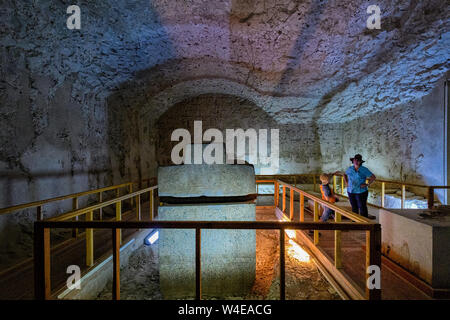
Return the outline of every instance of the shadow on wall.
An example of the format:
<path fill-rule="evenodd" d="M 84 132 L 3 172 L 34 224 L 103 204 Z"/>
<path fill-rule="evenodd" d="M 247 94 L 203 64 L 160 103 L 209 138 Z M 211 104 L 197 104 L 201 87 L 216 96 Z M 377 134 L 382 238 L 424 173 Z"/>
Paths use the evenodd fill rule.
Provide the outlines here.
<path fill-rule="evenodd" d="M 13 203 L 8 199 L 12 199 L 15 192 L 30 193 L 28 197 L 31 201 L 35 201 L 58 196 L 65 195 L 58 191 L 57 186 L 66 183 L 70 180 L 68 193 L 73 193 L 85 191 L 87 190 L 85 188 L 81 189 L 76 189 L 76 181 L 79 179 L 84 179 L 88 177 L 96 177 L 99 188 L 108 185 L 103 185 L 103 181 L 107 181 L 112 171 L 109 169 L 105 170 L 90 170 L 86 171 L 82 170 L 75 170 L 70 172 L 54 171 L 43 171 L 33 172 L 31 176 L 20 173 L 13 173 L 4 171 L 0 171 L 0 184 L 3 188 L 2 198 L 3 200 L 1 208 L 19 204 L 20 203 Z M 34 191 L 44 187 L 49 182 L 55 189 L 50 192 L 51 195 L 45 198 L 39 197 L 39 194 L 34 194 Z M 29 188 L 30 183 L 33 183 L 34 187 L 33 188 Z M 58 183 L 54 182 L 56 181 L 61 181 Z"/>
<path fill-rule="evenodd" d="M 151 130 L 148 126 L 143 126 L 140 117 L 140 110 L 145 104 L 156 84 L 147 80 L 153 76 L 157 67 L 135 71 L 133 79 L 122 84 L 113 89 L 113 93 L 107 98 L 107 112 L 108 116 L 107 131 L 107 146 L 113 156 L 111 160 L 113 167 L 118 169 L 117 181 L 129 180 L 138 181 L 155 175 L 153 162 L 154 152 L 151 147 L 152 143 Z M 136 63 L 140 61 L 146 62 L 156 58 L 161 61 L 176 59 L 176 51 L 168 34 L 164 32 L 164 23 L 158 13 L 152 1 L 148 4 L 153 28 L 159 30 L 158 37 L 147 35 L 152 38 L 151 50 L 136 50 Z M 142 37 L 142 42 L 148 42 L 146 35 L 137 33 L 134 37 Z"/>
<path fill-rule="evenodd" d="M 241 129 L 246 130 L 252 128 L 259 134 L 259 129 L 267 129 L 268 134 L 267 143 L 267 155 L 271 156 L 271 144 L 270 129 L 279 129 L 279 159 L 280 171 L 272 173 L 288 173 L 309 172 L 318 168 L 314 167 L 320 162 L 320 147 L 317 146 L 318 140 L 309 124 L 281 124 L 277 122 L 267 113 L 251 101 L 240 97 L 222 94 L 205 94 L 196 97 L 187 99 L 174 105 L 158 118 L 156 125 L 156 160 L 159 165 L 172 165 L 171 152 L 177 141 L 171 141 L 171 134 L 175 129 L 182 128 L 189 131 L 193 140 L 194 128 L 194 121 L 202 121 L 202 128 L 203 134 L 207 129 L 215 128 L 222 132 L 223 137 L 226 138 L 226 129 Z M 261 174 L 261 169 L 270 167 L 262 165 L 258 162 L 254 164 L 256 174 Z M 247 138 L 246 143 L 246 156 L 249 154 Z"/>
<path fill-rule="evenodd" d="M 280 129 L 280 135 L 282 134 L 280 125 L 274 120 L 266 112 L 250 101 L 236 96 L 219 94 L 207 94 L 187 99 L 174 105 L 158 118 L 156 125 L 157 129 L 156 152 L 156 158 L 158 165 L 173 165 L 171 158 L 172 148 L 180 142 L 171 140 L 172 132 L 177 129 L 185 129 L 190 132 L 192 144 L 194 137 L 194 121 L 202 121 L 202 135 L 206 130 L 214 128 L 221 131 L 225 144 L 226 134 L 226 129 L 243 129 L 244 131 L 248 129 L 255 129 L 259 142 L 260 138 L 259 129 L 267 129 L 267 156 L 270 156 L 271 137 L 270 132 L 271 129 Z M 258 163 L 254 163 L 255 167 L 255 171 L 257 175 L 262 167 L 269 167 L 260 164 L 258 159 Z M 249 151 L 249 140 L 247 137 L 246 142 L 246 159 L 248 159 Z"/>
<path fill-rule="evenodd" d="M 295 72 L 297 72 L 302 63 L 302 56 L 306 49 L 308 42 L 314 38 L 315 32 L 320 23 L 321 17 L 327 4 L 317 0 L 311 3 L 307 13 L 305 13 L 306 19 L 300 31 L 299 29 L 297 39 L 293 45 L 289 56 L 295 58 L 288 60 L 284 71 L 279 80 L 278 85 L 274 87 L 273 93 L 276 95 L 283 95 L 294 77 L 296 77 Z M 323 158 L 320 145 L 320 129 L 317 121 L 322 115 L 322 110 L 327 106 L 321 102 L 314 109 L 314 115 L 309 129 L 312 131 L 312 144 L 315 148 L 309 152 L 317 162 L 318 161 L 319 166 L 315 171 L 318 169 L 322 171 L 321 167 Z"/>

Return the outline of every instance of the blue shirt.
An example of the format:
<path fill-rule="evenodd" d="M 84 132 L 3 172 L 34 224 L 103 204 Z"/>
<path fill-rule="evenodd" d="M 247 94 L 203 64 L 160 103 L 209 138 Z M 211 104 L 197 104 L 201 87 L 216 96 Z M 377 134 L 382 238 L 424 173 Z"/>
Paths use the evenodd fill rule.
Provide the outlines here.
<path fill-rule="evenodd" d="M 366 183 L 366 179 L 372 176 L 372 172 L 367 168 L 361 165 L 357 172 L 354 167 L 355 166 L 351 166 L 346 170 L 345 174 L 347 175 L 348 179 L 348 183 L 347 192 L 350 193 L 358 193 L 356 194 L 362 193 L 368 191 L 368 187 L 362 188 L 360 186 L 361 184 L 365 184 Z"/>

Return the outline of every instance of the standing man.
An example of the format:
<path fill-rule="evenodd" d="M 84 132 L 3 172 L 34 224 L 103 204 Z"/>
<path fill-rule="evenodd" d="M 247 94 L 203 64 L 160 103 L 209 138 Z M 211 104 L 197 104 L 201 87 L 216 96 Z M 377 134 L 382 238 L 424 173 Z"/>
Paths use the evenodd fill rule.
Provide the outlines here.
<path fill-rule="evenodd" d="M 360 154 L 356 154 L 353 158 L 350 158 L 350 161 L 354 164 L 345 171 L 344 178 L 345 182 L 347 186 L 348 197 L 352 207 L 352 212 L 359 214 L 364 217 L 371 219 L 375 219 L 377 217 L 368 214 L 367 204 L 368 192 L 368 187 L 374 182 L 376 178 L 374 174 L 367 168 L 361 165 L 366 161 L 362 161 L 362 157 Z M 368 178 L 368 183 L 365 182 Z"/>

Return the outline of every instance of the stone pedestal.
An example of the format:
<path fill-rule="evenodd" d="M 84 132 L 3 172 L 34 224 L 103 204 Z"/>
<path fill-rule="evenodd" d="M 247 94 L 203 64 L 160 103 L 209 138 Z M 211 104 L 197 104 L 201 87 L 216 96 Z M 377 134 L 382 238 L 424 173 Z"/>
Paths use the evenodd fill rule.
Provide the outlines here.
<path fill-rule="evenodd" d="M 244 196 L 256 194 L 256 189 L 254 167 L 250 165 L 226 165 L 214 164 L 212 165 L 202 164 L 200 165 L 185 165 L 161 167 L 158 170 L 158 196 L 163 197 L 192 198 L 193 197 L 227 197 Z"/>
<path fill-rule="evenodd" d="M 202 230 L 201 237 L 202 292 L 204 296 L 223 298 L 229 296 L 245 296 L 251 288 L 255 279 L 256 253 L 256 230 Z M 191 297 L 195 297 L 195 230 L 171 229 L 161 229 L 159 242 L 160 282 L 161 291 L 165 299 L 177 299 Z M 253 201 L 245 203 L 211 204 L 189 205 L 165 205 L 158 208 L 158 220 L 164 220 L 181 221 L 185 220 L 210 221 L 255 221 L 255 205 Z"/>

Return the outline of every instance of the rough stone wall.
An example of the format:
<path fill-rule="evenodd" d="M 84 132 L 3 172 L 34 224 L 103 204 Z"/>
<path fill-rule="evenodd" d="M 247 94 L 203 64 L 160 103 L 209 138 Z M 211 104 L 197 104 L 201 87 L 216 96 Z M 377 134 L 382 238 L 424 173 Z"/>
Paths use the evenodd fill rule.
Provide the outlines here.
<path fill-rule="evenodd" d="M 173 164 L 170 158 L 172 148 L 179 142 L 171 141 L 171 135 L 174 130 L 180 128 L 188 129 L 193 140 L 194 135 L 194 121 L 202 121 L 203 132 L 211 128 L 220 129 L 225 140 L 226 129 L 255 129 L 258 133 L 258 129 L 279 129 L 279 145 L 280 173 L 301 173 L 314 172 L 320 170 L 322 165 L 327 166 L 341 160 L 341 148 L 340 125 L 327 124 L 316 125 L 303 123 L 299 124 L 283 124 L 276 121 L 252 102 L 238 97 L 226 95 L 203 95 L 198 97 L 183 101 L 175 105 L 163 114 L 159 119 L 156 126 L 157 130 L 157 141 L 156 152 L 159 165 L 169 165 Z M 256 174 L 260 174 L 263 165 L 256 163 L 255 168 Z M 270 151 L 270 136 L 268 142 L 268 151 Z"/>
<path fill-rule="evenodd" d="M 122 5 L 120 1 L 112 5 L 98 1 L 82 6 L 82 30 L 68 30 L 65 25 L 68 16 L 65 12 L 70 2 L 38 1 L 3 1 L 1 7 L 2 15 L 0 33 L 2 46 L 0 53 L 1 94 L 0 99 L 1 110 L 0 163 L 2 189 L 0 200 L 0 207 L 108 185 L 138 177 L 139 171 L 136 166 L 140 161 L 136 145 L 139 141 L 139 129 L 135 113 L 129 111 L 133 93 L 120 86 L 133 76 L 134 72 L 143 66 L 142 59 L 150 63 L 157 63 L 160 41 L 153 42 L 155 49 L 150 51 L 156 60 L 148 61 L 149 57 L 142 57 L 134 55 L 137 38 L 123 36 L 136 25 L 154 25 L 158 23 L 156 16 L 147 2 L 144 10 L 137 10 L 145 1 Z M 125 19 L 130 12 L 134 12 L 136 19 Z"/>
<path fill-rule="evenodd" d="M 280 124 L 287 124 L 285 132 L 291 132 L 300 122 L 313 127 L 306 146 L 295 140 L 292 147 L 304 150 L 298 157 L 282 149 L 282 164 L 299 171 L 306 155 L 311 155 L 313 160 L 305 169 L 317 168 L 316 161 L 323 157 L 330 167 L 338 140 L 335 135 L 329 140 L 324 129 L 333 123 L 342 122 L 406 103 L 428 94 L 449 67 L 445 44 L 449 36 L 445 2 L 437 1 L 418 1 L 411 3 L 381 1 L 383 29 L 379 31 L 367 31 L 367 2 L 311 1 L 194 1 L 142 0 L 81 3 L 82 15 L 82 30 L 68 30 L 65 26 L 69 1 L 44 0 L 37 2 L 7 0 L 1 4 L 1 118 L 2 122 L 0 164 L 4 176 L 9 176 L 0 199 L 1 206 L 95 187 L 149 174 L 155 169 L 153 160 L 155 135 L 151 128 L 163 113 L 177 103 L 202 94 L 230 94 L 251 101 Z M 28 189 L 27 193 L 18 195 L 15 188 Z M 322 145 L 310 146 L 320 140 Z"/>
<path fill-rule="evenodd" d="M 132 77 L 135 71 L 140 68 L 141 58 L 135 56 L 135 39 L 123 36 L 131 26 L 114 22 L 124 19 L 119 6 L 110 7 L 109 3 L 97 1 L 83 7 L 82 30 L 68 30 L 66 25 L 68 1 L 3 1 L 0 5 L 0 189 L 0 207 L 8 206 L 101 187 L 136 179 L 148 173 L 142 173 L 140 155 L 140 132 L 136 112 L 129 112 L 131 98 L 121 84 Z M 0 265 L 31 254 L 32 223 L 36 214 L 34 209 L 0 217 Z M 72 208 L 69 200 L 57 204 L 44 206 L 44 217 L 48 217 Z M 134 10 L 133 4 L 126 7 L 140 17 L 136 20 L 149 21 L 153 24 L 158 23 L 148 5 L 146 10 Z M 87 203 L 85 198 L 80 200 L 80 207 Z M 155 48 L 155 60 L 159 56 Z M 128 22 L 138 24 L 135 19 Z"/>
<path fill-rule="evenodd" d="M 351 165 L 349 158 L 357 153 L 361 153 L 368 162 L 364 163 L 380 178 L 430 185 L 446 185 L 446 179 L 444 175 L 444 145 L 445 141 L 444 122 L 444 83 L 443 78 L 431 93 L 413 103 L 405 105 L 364 117 L 342 124 L 343 135 L 342 140 L 344 149 L 341 168 L 345 168 Z M 439 199 L 443 201 L 443 192 L 438 190 Z M 426 192 L 424 189 L 415 191 Z"/>
<path fill-rule="evenodd" d="M 146 74 L 151 99 L 143 103 L 147 111 L 155 114 L 164 107 L 197 95 L 222 92 L 243 97 L 256 103 L 277 120 L 286 123 L 310 122 L 312 118 L 322 122 L 344 122 L 362 116 L 413 101 L 429 93 L 448 68 L 447 48 L 449 19 L 445 16 L 446 4 L 441 1 L 382 1 L 378 3 L 382 11 L 382 30 L 373 31 L 366 29 L 367 9 L 370 3 L 366 1 L 261 1 L 208 1 L 207 5 L 201 2 L 159 1 L 155 5 L 165 24 L 168 39 L 172 41 L 176 56 L 172 63 L 156 66 Z"/>

